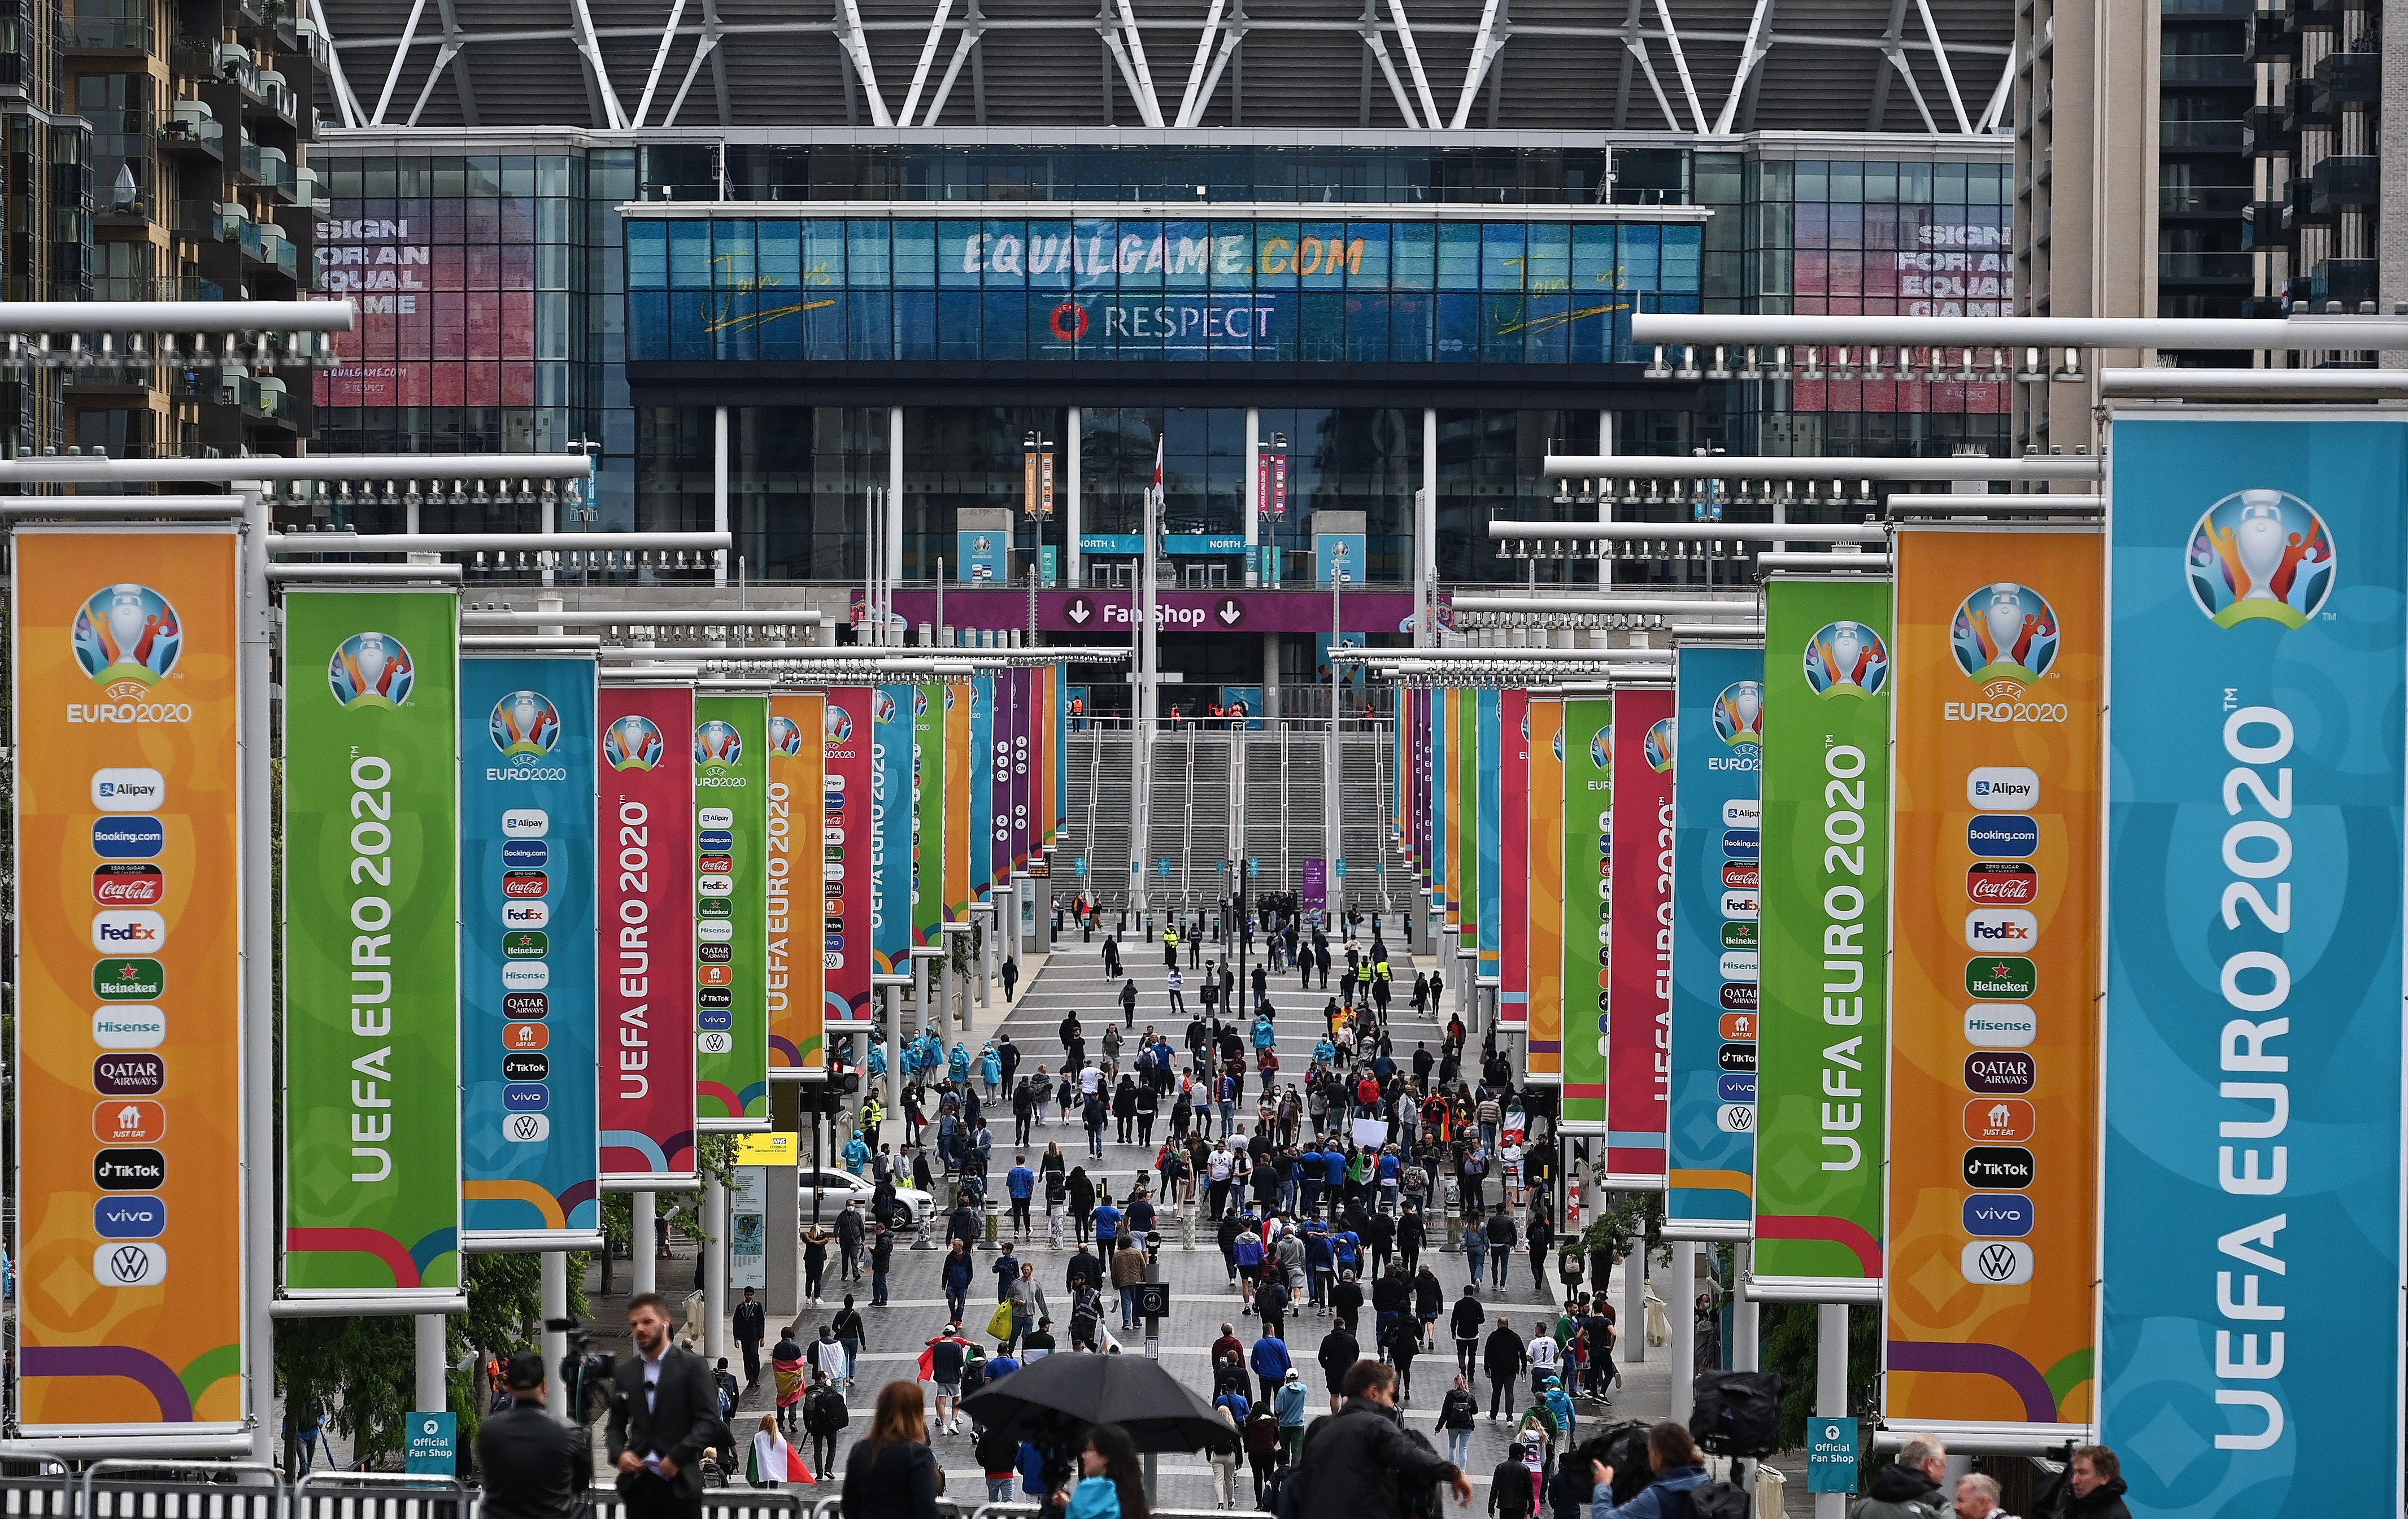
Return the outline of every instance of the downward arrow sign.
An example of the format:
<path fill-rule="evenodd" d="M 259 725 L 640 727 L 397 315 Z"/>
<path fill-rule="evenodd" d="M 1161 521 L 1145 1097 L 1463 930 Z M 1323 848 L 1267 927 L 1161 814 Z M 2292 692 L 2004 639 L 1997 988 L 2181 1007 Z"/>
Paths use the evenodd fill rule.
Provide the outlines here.
<path fill-rule="evenodd" d="M 1074 599 L 1068 608 L 1067 616 L 1075 624 L 1083 624 L 1091 615 L 1089 604 L 1082 599 Z"/>
<path fill-rule="evenodd" d="M 1242 617 L 1242 609 L 1233 598 L 1225 601 L 1218 609 L 1217 616 L 1226 625 L 1234 624 Z"/>

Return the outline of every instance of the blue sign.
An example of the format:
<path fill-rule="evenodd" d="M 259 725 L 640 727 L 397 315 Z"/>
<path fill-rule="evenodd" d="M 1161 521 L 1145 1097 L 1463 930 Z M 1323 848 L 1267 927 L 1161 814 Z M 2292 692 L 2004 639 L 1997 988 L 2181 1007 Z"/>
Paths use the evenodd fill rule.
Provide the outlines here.
<path fill-rule="evenodd" d="M 1325 588 L 1337 584 L 1363 584 L 1367 580 L 1368 536 L 1357 533 L 1316 533 L 1313 537 L 1316 570 L 1316 584 Z"/>
<path fill-rule="evenodd" d="M 1743 1239 L 1753 1218 L 1756 1074 L 1722 1070 L 1722 1051 L 1727 1046 L 1756 1047 L 1755 987 L 1745 986 L 1745 1006 L 1733 1009 L 1724 967 L 1731 955 L 1729 924 L 1744 924 L 1745 944 L 1754 946 L 1754 890 L 1734 896 L 1729 867 L 1752 873 L 1758 852 L 1763 654 L 1759 649 L 1684 646 L 1676 654 L 1675 728 L 1681 752 L 1674 808 L 1668 1165 L 1671 1179 L 1666 1216 L 1703 1238 Z"/>
<path fill-rule="evenodd" d="M 1816 1417 L 1808 1422 L 1808 1492 L 1853 1494 L 1857 1490 L 1859 1471 L 1859 1425 L 1856 1419 Z"/>
<path fill-rule="evenodd" d="M 1967 1234 L 1981 1238 L 2023 1238 L 2030 1233 L 2034 1225 L 2034 1209 L 2029 1197 L 2019 1194 L 1973 1194 L 1963 1200 L 1962 1222 Z"/>
<path fill-rule="evenodd" d="M 1225 712 L 1235 718 L 1242 710 L 1246 728 L 1259 732 L 1264 726 L 1262 716 L 1266 709 L 1266 689 L 1259 685 L 1223 685 L 1220 689 L 1220 703 Z"/>
<path fill-rule="evenodd" d="M 146 1240 L 161 1238 L 165 1230 L 168 1211 L 163 1199 L 155 1196 L 111 1196 L 102 1197 L 94 1205 L 93 1231 L 104 1240 Z"/>
<path fill-rule="evenodd" d="M 1163 552 L 1172 555 L 1235 555 L 1245 553 L 1248 545 L 1242 534 L 1187 534 L 1172 533 L 1162 536 Z M 1141 552 L 1142 537 L 1136 534 L 1082 534 L 1080 540 L 1082 554 L 1137 555 Z"/>
<path fill-rule="evenodd" d="M 464 1235 L 498 1246 L 528 1236 L 599 1229 L 595 928 L 596 666 L 592 657 L 470 657 L 461 662 L 461 1094 Z M 505 975 L 531 963 L 504 956 L 504 939 L 523 932 L 544 935 L 542 1026 L 535 1035 L 525 994 L 506 990 Z M 539 899 L 509 896 L 504 883 L 540 865 L 549 889 Z M 539 1048 L 548 1061 L 539 1080 L 530 1081 L 510 1067 Z"/>
<path fill-rule="evenodd" d="M 2037 849 L 2040 837 L 2038 823 L 2027 815 L 1985 813 L 1973 816 L 1967 824 L 1968 851 L 1978 857 L 2000 858 L 2017 858 L 2030 856 Z"/>
<path fill-rule="evenodd" d="M 2369 1491 L 2400 1491 L 2401 922 L 2403 766 L 2400 729 L 2408 640 L 2408 425 L 2385 420 L 2263 421 L 2227 417 L 2116 421 L 2112 458 L 2109 820 L 2100 1438 L 2136 1456 L 2123 1468 L 2133 1512 L 2304 1519 L 2330 1509 L 2328 1451 L 2357 1452 Z"/>
<path fill-rule="evenodd" d="M 94 854 L 106 859 L 147 859 L 156 857 L 164 850 L 165 829 L 163 823 L 155 817 L 105 817 L 93 823 L 92 838 Z"/>
<path fill-rule="evenodd" d="M 1080 878 L 1084 878 L 1088 873 L 1088 863 L 1086 855 L 1077 856 L 1074 863 L 1074 875 Z"/>
<path fill-rule="evenodd" d="M 448 1412 L 413 1412 L 407 1414 L 406 1472 L 453 1477 L 458 1475 L 456 1415 Z"/>
<path fill-rule="evenodd" d="M 1057 580 L 1057 546 L 1050 544 L 1040 545 L 1038 551 L 1040 587 L 1048 589 L 1054 588 Z"/>
<path fill-rule="evenodd" d="M 956 552 L 959 580 L 982 585 L 1009 582 L 1011 536 L 1009 531 L 956 532 Z"/>

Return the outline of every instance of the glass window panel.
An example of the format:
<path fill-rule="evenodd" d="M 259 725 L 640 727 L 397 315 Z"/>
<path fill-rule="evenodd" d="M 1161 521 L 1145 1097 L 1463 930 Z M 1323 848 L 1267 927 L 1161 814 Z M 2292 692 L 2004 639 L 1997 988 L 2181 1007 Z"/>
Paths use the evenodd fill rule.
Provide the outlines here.
<path fill-rule="evenodd" d="M 1436 280 L 1440 290 L 1476 290 L 1480 281 L 1480 228 L 1475 222 L 1445 222 L 1436 225 L 1437 242 Z"/>
<path fill-rule="evenodd" d="M 1564 364 L 1570 358 L 1568 325 L 1571 302 L 1566 294 L 1534 294 L 1526 297 L 1523 323 L 1527 363 L 1537 364 Z"/>
<path fill-rule="evenodd" d="M 1350 272 L 1348 229 L 1343 222 L 1301 222 L 1297 249 L 1297 273 L 1305 290 L 1342 289 Z"/>
<path fill-rule="evenodd" d="M 1255 265 L 1254 286 L 1258 290 L 1294 290 L 1297 283 L 1297 258 L 1300 235 L 1298 223 L 1292 222 L 1264 222 L 1257 224 L 1254 232 Z"/>
<path fill-rule="evenodd" d="M 1489 291 L 1519 291 L 1526 288 L 1526 228 L 1521 223 L 1484 223 L 1480 227 L 1483 242 L 1482 289 Z"/>
<path fill-rule="evenodd" d="M 1570 226 L 1566 223 L 1532 223 L 1528 228 L 1526 288 L 1535 293 L 1561 292 L 1570 289 Z"/>
<path fill-rule="evenodd" d="M 1117 243 L 1120 223 L 1111 219 L 1084 219 L 1074 224 L 1077 241 L 1072 273 L 1077 288 L 1085 291 L 1110 291 L 1117 286 Z"/>
<path fill-rule="evenodd" d="M 990 221 L 982 225 L 985 240 L 982 251 L 982 282 L 990 290 L 1020 290 L 1027 284 L 1026 224 L 1017 221 Z M 1025 309 L 1024 301 L 1015 309 Z"/>
<path fill-rule="evenodd" d="M 1214 290 L 1243 294 L 1252 292 L 1254 285 L 1254 254 L 1256 229 L 1254 223 L 1242 222 L 1217 222 L 1212 224 L 1211 284 Z"/>
<path fill-rule="evenodd" d="M 1617 270 L 1618 251 L 1615 224 L 1608 222 L 1575 224 L 1571 229 L 1570 264 L 1570 277 L 1572 288 L 1584 292 L 1622 288 Z"/>
<path fill-rule="evenodd" d="M 1125 221 L 1120 222 L 1115 252 L 1119 286 L 1123 291 L 1157 292 L 1163 288 L 1164 265 L 1160 223 L 1149 222 Z"/>
<path fill-rule="evenodd" d="M 1032 290 L 1068 291 L 1072 285 L 1073 227 L 1068 222 L 1032 222 L 1027 224 L 1024 253 L 1027 283 Z"/>
<path fill-rule="evenodd" d="M 1258 293 L 1254 301 L 1254 319 L 1260 335 L 1255 339 L 1254 356 L 1261 361 L 1293 363 L 1300 358 L 1298 295 L 1293 291 Z"/>
<path fill-rule="evenodd" d="M 672 288 L 682 290 L 707 289 L 710 283 L 710 224 L 701 221 L 677 221 L 667 223 L 669 235 L 669 282 Z M 467 241 L 472 249 L 492 246 L 491 239 L 472 236 Z"/>
<path fill-rule="evenodd" d="M 1382 294 L 1352 293 L 1345 296 L 1345 361 L 1351 363 L 1386 363 L 1389 357 L 1389 297 Z"/>
<path fill-rule="evenodd" d="M 849 328 L 847 336 L 850 359 L 882 362 L 894 358 L 892 296 L 884 292 L 853 291 L 846 295 L 844 308 Z"/>
<path fill-rule="evenodd" d="M 1822 202 L 1831 198 L 1828 192 L 1828 164 L 1822 161 L 1800 161 L 1796 165 L 1795 180 L 1795 198 L 1801 202 Z"/>
<path fill-rule="evenodd" d="M 1436 361 L 1441 363 L 1466 363 L 1477 361 L 1480 355 L 1480 297 L 1474 293 L 1440 292 L 1436 298 Z"/>
<path fill-rule="evenodd" d="M 936 284 L 936 223 L 924 221 L 899 221 L 893 223 L 894 266 L 893 283 L 898 289 L 925 289 Z"/>
<path fill-rule="evenodd" d="M 1394 363 L 1426 363 L 1431 360 L 1433 308 L 1431 296 L 1426 294 L 1400 294 L 1389 297 L 1390 322 L 1389 360 Z"/>
<path fill-rule="evenodd" d="M 1341 362 L 1345 353 L 1345 297 L 1342 293 L 1307 291 L 1298 296 L 1301 329 L 1297 357 L 1304 362 L 1322 363 Z"/>
<path fill-rule="evenodd" d="M 1624 223 L 1619 229 L 1620 274 L 1624 288 L 1650 292 L 1657 287 L 1660 276 L 1660 257 L 1663 229 L 1658 223 Z"/>
<path fill-rule="evenodd" d="M 982 225 L 977 222 L 947 221 L 935 223 L 936 251 L 934 258 L 937 282 L 949 288 L 980 286 L 987 250 Z"/>
<path fill-rule="evenodd" d="M 755 268 L 763 289 L 793 293 L 802 287 L 800 223 L 790 222 L 764 222 L 756 225 Z"/>
<path fill-rule="evenodd" d="M 802 357 L 816 362 L 840 362 L 847 357 L 845 341 L 847 308 L 853 301 L 867 297 L 838 291 L 813 289 L 802 305 Z"/>
<path fill-rule="evenodd" d="M 1484 294 L 1481 298 L 1481 349 L 1478 356 L 1483 363 L 1513 364 L 1524 363 L 1526 298 L 1518 292 Z"/>
<path fill-rule="evenodd" d="M 1390 224 L 1383 222 L 1354 222 L 1348 226 L 1349 251 L 1348 289 L 1356 291 L 1387 289 L 1390 281 Z"/>
<path fill-rule="evenodd" d="M 976 362 L 980 358 L 983 313 L 981 294 L 974 291 L 945 290 L 937 296 L 938 335 L 937 358 L 948 362 Z"/>
<path fill-rule="evenodd" d="M 1211 223 L 1197 221 L 1166 222 L 1163 227 L 1165 266 L 1163 276 L 1165 288 L 1172 290 L 1204 290 L 1211 284 L 1213 249 Z"/>
<path fill-rule="evenodd" d="M 1391 224 L 1392 255 L 1389 277 L 1391 289 L 1428 290 L 1433 288 L 1436 269 L 1435 227 L 1429 222 L 1399 222 Z"/>
<path fill-rule="evenodd" d="M 835 220 L 813 220 L 801 223 L 801 253 L 804 282 L 813 286 L 842 286 L 845 282 L 845 222 Z"/>
<path fill-rule="evenodd" d="M 857 219 L 846 222 L 845 277 L 850 285 L 881 290 L 892 287 L 890 224 L 883 220 Z"/>
<path fill-rule="evenodd" d="M 758 333 L 761 307 L 758 292 L 747 289 L 717 292 L 711 316 L 713 357 L 728 361 L 751 361 L 759 358 Z"/>
<path fill-rule="evenodd" d="M 718 222 L 711 224 L 712 247 L 711 284 L 715 289 L 725 291 L 750 288 L 756 278 L 754 223 L 751 222 Z"/>
<path fill-rule="evenodd" d="M 667 223 L 655 222 L 635 222 L 626 231 L 627 286 L 630 291 L 665 289 L 667 284 Z"/>
<path fill-rule="evenodd" d="M 707 291 L 678 290 L 670 294 L 670 358 L 679 361 L 701 361 L 711 357 L 710 334 L 710 296 Z M 470 331 L 470 356 L 475 358 L 474 333 Z M 475 320 L 472 308 L 471 327 Z"/>
<path fill-rule="evenodd" d="M 631 362 L 658 362 L 668 358 L 668 294 L 659 291 L 630 291 L 628 297 L 629 321 L 628 357 Z"/>
<path fill-rule="evenodd" d="M 805 315 L 808 305 L 814 297 L 788 284 L 762 291 L 759 299 L 762 312 L 758 340 L 761 360 L 792 362 L 803 357 Z"/>
<path fill-rule="evenodd" d="M 1267 305 L 1243 293 L 1216 293 L 1211 303 L 1217 319 L 1207 326 L 1206 342 L 1210 357 L 1214 361 L 1251 360 L 1254 357 L 1258 328 L 1268 314 L 1263 308 Z"/>

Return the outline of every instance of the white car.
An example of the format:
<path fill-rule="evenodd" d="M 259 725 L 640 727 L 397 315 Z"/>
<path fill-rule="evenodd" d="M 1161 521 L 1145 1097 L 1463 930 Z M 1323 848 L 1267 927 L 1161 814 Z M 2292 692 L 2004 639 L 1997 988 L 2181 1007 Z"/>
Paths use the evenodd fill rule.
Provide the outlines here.
<path fill-rule="evenodd" d="M 870 1219 L 876 1183 L 867 1176 L 856 1176 L 840 1168 L 829 1169 L 802 1168 L 796 1172 L 801 1223 L 806 1229 L 811 1225 L 814 1200 L 819 1203 L 819 1224 L 832 1229 L 837 1218 L 848 1202 L 858 1199 L 866 1220 Z M 935 1199 L 929 1193 L 900 1184 L 895 1189 L 897 1205 L 904 1212 L 903 1225 L 916 1227 L 925 1223 L 935 1211 Z"/>

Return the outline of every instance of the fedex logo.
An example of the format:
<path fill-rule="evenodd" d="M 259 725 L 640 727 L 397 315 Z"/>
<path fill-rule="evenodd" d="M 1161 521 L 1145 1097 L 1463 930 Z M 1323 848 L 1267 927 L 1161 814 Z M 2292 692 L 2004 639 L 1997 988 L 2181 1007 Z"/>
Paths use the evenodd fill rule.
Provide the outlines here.
<path fill-rule="evenodd" d="M 96 952 L 105 954 L 139 951 L 154 951 L 165 945 L 166 925 L 161 913 L 146 910 L 105 910 L 94 914 L 92 925 L 92 943 Z"/>
<path fill-rule="evenodd" d="M 2022 951 L 2030 949 L 2037 941 L 2039 924 L 2034 913 L 2018 909 L 1977 909 L 1968 914 L 1965 924 L 1965 943 L 1973 951 Z"/>

